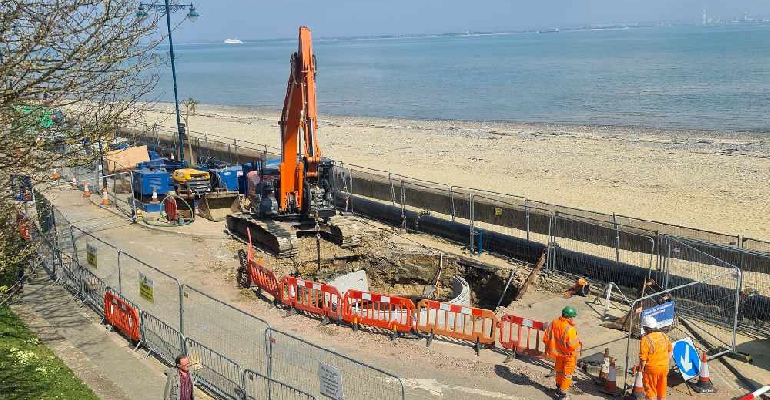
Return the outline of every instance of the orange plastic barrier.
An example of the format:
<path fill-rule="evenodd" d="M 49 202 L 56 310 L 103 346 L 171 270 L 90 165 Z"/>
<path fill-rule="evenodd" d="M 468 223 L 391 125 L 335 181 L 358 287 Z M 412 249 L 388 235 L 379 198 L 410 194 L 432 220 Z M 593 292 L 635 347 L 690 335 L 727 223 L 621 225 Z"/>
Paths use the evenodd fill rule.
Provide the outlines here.
<path fill-rule="evenodd" d="M 31 241 L 30 228 L 30 222 L 21 212 L 17 210 L 16 217 L 16 222 L 18 226 L 20 236 L 27 241 Z"/>
<path fill-rule="evenodd" d="M 248 267 L 249 278 L 252 284 L 256 284 L 259 289 L 271 294 L 276 302 L 281 300 L 281 289 L 278 281 L 272 270 L 262 265 L 262 259 L 260 258 L 255 261 L 254 258 L 253 249 L 251 245 L 251 234 L 249 228 L 247 231 L 249 241 L 247 261 Z"/>
<path fill-rule="evenodd" d="M 419 302 L 417 306 L 417 330 L 423 332 L 477 343 L 477 353 L 481 344 L 494 345 L 498 320 L 494 312 L 490 310 L 446 303 L 426 299 Z"/>
<path fill-rule="evenodd" d="M 545 324 L 539 321 L 527 318 L 506 314 L 500 320 L 498 326 L 500 333 L 500 343 L 503 348 L 511 350 L 516 353 L 532 356 L 543 356 L 544 350 L 542 340 L 545 328 Z"/>
<path fill-rule="evenodd" d="M 302 279 L 288 276 L 284 276 L 281 281 L 280 293 L 282 297 L 281 301 L 286 305 L 311 313 L 331 318 L 337 320 L 341 320 L 341 314 L 343 298 L 335 287 L 330 285 L 310 281 L 306 281 Z"/>
<path fill-rule="evenodd" d="M 138 310 L 129 304 L 119 296 L 107 291 L 104 297 L 104 308 L 105 318 L 108 323 L 127 336 L 132 340 L 138 342 L 140 339 L 140 319 Z"/>
<path fill-rule="evenodd" d="M 347 291 L 344 297 L 342 313 L 343 320 L 352 324 L 355 330 L 359 325 L 366 325 L 390 330 L 395 333 L 412 331 L 413 325 L 413 314 L 415 310 L 414 304 L 410 299 L 373 293 L 352 290 Z"/>
<path fill-rule="evenodd" d="M 248 261 L 249 269 L 249 275 L 251 282 L 257 286 L 260 289 L 272 295 L 275 301 L 281 301 L 281 292 L 278 280 L 272 270 L 262 265 L 262 261 L 260 258 L 258 261 L 250 260 Z"/>

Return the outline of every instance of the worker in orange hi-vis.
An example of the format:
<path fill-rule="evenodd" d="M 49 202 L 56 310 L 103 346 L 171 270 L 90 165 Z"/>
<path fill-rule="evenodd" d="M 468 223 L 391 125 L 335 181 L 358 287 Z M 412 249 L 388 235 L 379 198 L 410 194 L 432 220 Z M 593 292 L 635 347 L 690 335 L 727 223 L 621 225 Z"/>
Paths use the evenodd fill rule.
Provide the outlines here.
<path fill-rule="evenodd" d="M 575 371 L 578 357 L 578 348 L 582 348 L 582 343 L 579 338 L 574 323 L 574 319 L 577 315 L 575 308 L 571 306 L 566 306 L 562 311 L 561 316 L 551 322 L 545 331 L 543 340 L 545 344 L 545 351 L 547 355 L 555 358 L 555 370 L 558 399 L 568 399 L 568 391 L 572 383 L 572 377 Z"/>
<path fill-rule="evenodd" d="M 645 316 L 642 321 L 642 326 L 645 333 L 640 342 L 640 349 L 639 353 L 640 367 L 643 372 L 643 385 L 646 399 L 651 400 L 666 400 L 667 378 L 669 371 L 669 360 L 672 354 L 672 345 L 666 334 L 657 329 L 658 327 L 657 321 L 651 316 Z"/>

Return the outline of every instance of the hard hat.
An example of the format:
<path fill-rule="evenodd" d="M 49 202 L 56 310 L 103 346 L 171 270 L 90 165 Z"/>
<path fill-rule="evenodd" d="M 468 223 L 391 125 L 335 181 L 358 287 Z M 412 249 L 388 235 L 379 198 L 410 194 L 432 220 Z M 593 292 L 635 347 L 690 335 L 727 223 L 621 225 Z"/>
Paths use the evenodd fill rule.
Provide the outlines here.
<path fill-rule="evenodd" d="M 563 308 L 562 312 L 562 316 L 568 318 L 573 318 L 577 316 L 577 312 L 575 308 L 571 306 L 567 306 Z"/>
<path fill-rule="evenodd" d="M 654 317 L 647 315 L 649 316 L 645 316 L 642 320 L 642 327 L 652 329 L 656 329 L 658 324 L 657 323 L 656 319 Z"/>

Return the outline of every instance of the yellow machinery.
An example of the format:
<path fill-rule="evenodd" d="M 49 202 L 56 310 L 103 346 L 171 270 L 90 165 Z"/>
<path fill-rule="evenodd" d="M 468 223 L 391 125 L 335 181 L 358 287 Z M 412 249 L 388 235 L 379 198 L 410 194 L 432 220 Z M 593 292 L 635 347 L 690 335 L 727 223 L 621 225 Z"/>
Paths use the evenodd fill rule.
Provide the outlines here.
<path fill-rule="evenodd" d="M 210 176 L 209 172 L 199 170 L 190 168 L 183 168 L 181 169 L 177 169 L 173 172 L 172 177 L 178 195 L 199 198 L 211 191 Z"/>

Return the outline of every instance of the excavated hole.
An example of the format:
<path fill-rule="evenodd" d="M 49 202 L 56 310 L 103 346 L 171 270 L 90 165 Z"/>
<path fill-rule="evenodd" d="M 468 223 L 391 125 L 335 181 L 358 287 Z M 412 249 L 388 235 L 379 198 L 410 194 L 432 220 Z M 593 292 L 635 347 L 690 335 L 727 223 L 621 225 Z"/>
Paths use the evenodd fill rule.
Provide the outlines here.
<path fill-rule="evenodd" d="M 509 270 L 486 268 L 470 265 L 455 257 L 432 254 L 423 249 L 383 242 L 369 243 L 353 250 L 342 249 L 321 241 L 321 256 L 320 269 L 316 257 L 317 251 L 315 238 L 300 238 L 302 259 L 295 259 L 292 266 L 287 265 L 284 272 L 310 280 L 328 282 L 340 276 L 356 271 L 365 270 L 368 279 L 370 291 L 409 298 L 416 302 L 425 298 L 447 301 L 453 297 L 452 277 L 461 277 L 467 281 L 471 292 L 471 306 L 494 309 L 497 305 L 509 276 Z M 512 302 L 518 291 L 518 286 L 522 278 L 518 277 L 510 285 L 500 305 L 505 307 Z"/>

